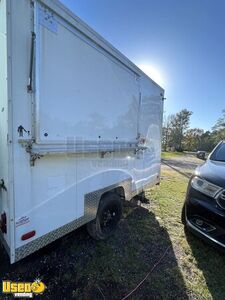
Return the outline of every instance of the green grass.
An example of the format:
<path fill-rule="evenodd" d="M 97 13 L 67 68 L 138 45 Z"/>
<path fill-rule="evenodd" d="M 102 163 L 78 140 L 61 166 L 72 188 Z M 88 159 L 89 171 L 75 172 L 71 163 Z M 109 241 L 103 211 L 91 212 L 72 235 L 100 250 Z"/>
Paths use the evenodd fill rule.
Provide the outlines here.
<path fill-rule="evenodd" d="M 130 299 L 161 299 L 165 300 L 180 299 L 225 299 L 225 286 L 223 282 L 225 277 L 225 257 L 217 251 L 190 234 L 186 235 L 180 217 L 188 181 L 185 177 L 164 166 L 162 173 L 162 181 L 160 187 L 154 187 L 145 193 L 150 202 L 139 206 L 125 206 L 124 216 L 117 234 L 107 241 L 98 243 L 93 259 L 89 260 L 85 267 L 79 271 L 79 282 L 88 277 L 87 290 L 82 287 L 77 289 L 75 298 L 80 298 L 82 294 L 86 300 L 95 288 L 95 298 L 100 299 L 121 299 L 141 281 L 164 252 L 169 245 L 170 249 L 162 262 Z"/>
<path fill-rule="evenodd" d="M 182 152 L 164 152 L 164 150 L 161 154 L 161 157 L 165 159 L 173 158 L 176 157 L 180 157 L 186 155 Z"/>
<path fill-rule="evenodd" d="M 220 300 L 225 299 L 225 286 L 223 282 L 225 275 L 225 258 L 223 254 L 189 233 L 185 234 L 180 219 L 181 211 L 186 190 L 187 183 L 187 179 L 169 168 L 164 168 L 162 173 L 163 179 L 160 188 L 153 188 L 148 193 L 148 197 L 152 199 L 152 208 L 159 221 L 160 225 L 165 227 L 172 243 L 172 245 L 177 262 L 177 266 L 183 279 L 183 285 L 189 298 L 194 299 L 216 299 Z M 163 282 L 163 278 L 158 274 L 161 280 Z M 168 272 L 172 272 L 171 268 Z"/>
<path fill-rule="evenodd" d="M 157 262 L 168 247 L 170 247 L 164 259 L 144 282 L 141 287 L 128 299 L 144 299 L 161 300 L 210 299 L 221 300 L 225 299 L 225 256 L 216 250 L 190 234 L 185 232 L 180 220 L 181 211 L 188 182 L 187 178 L 166 166 L 163 165 L 161 185 L 148 190 L 146 196 L 150 202 L 139 205 L 126 203 L 123 216 L 116 234 L 107 240 L 97 242 L 92 240 L 83 228 L 74 232 L 63 238 L 58 245 L 35 256 L 31 256 L 14 266 L 6 265 L 6 260 L 0 255 L 0 262 L 4 263 L 4 273 L 0 263 L 0 278 L 11 280 L 30 281 L 40 277 L 46 285 L 47 289 L 44 295 L 44 299 L 121 299 L 136 287 Z"/>

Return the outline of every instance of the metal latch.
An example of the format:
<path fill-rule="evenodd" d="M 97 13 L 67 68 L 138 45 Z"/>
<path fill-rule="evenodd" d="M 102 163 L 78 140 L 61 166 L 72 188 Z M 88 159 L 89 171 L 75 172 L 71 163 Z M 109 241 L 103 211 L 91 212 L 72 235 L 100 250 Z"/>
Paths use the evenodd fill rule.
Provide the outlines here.
<path fill-rule="evenodd" d="M 20 125 L 17 130 L 19 134 L 20 137 L 23 137 L 23 132 L 27 133 L 28 137 L 30 135 L 30 131 L 28 131 L 21 125 Z"/>

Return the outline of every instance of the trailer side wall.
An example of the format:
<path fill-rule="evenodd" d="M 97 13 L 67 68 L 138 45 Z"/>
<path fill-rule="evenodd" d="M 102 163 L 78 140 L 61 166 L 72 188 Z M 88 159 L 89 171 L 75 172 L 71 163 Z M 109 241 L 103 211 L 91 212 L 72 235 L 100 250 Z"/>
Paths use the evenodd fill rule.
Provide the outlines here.
<path fill-rule="evenodd" d="M 0 47 L 1 51 L 0 56 L 0 180 L 3 180 L 6 188 L 8 188 L 9 184 L 8 169 L 8 162 L 9 158 L 8 151 L 8 101 L 7 68 L 7 0 L 2 0 L 0 3 Z M 2 234 L 0 230 L 0 237 L 7 244 L 7 248 L 9 251 L 10 243 L 10 233 L 9 226 L 10 216 L 9 218 L 10 205 L 7 191 L 1 188 L 0 191 L 0 215 L 5 213 L 7 218 L 7 234 Z"/>
<path fill-rule="evenodd" d="M 123 66 L 117 65 L 108 58 L 104 63 L 101 72 L 101 77 L 104 85 L 104 74 L 108 74 L 108 82 L 113 74 L 119 77 L 119 81 L 113 77 L 113 82 L 120 89 L 118 99 L 113 91 L 109 106 L 105 105 L 106 120 L 111 115 L 110 106 L 117 113 L 112 123 L 120 118 L 122 124 L 112 133 L 107 127 L 107 138 L 120 139 L 120 127 L 132 126 L 130 136 L 124 132 L 123 137 L 134 138 L 136 144 L 139 133 L 145 142 L 145 149 L 135 151 L 133 147 L 125 151 L 80 153 L 67 153 L 66 149 L 61 153 L 48 153 L 36 160 L 33 166 L 30 162 L 30 155 L 21 140 L 34 141 L 36 146 L 46 138 L 49 142 L 58 138 L 77 140 L 77 131 L 76 120 L 83 116 L 79 112 L 79 106 L 91 113 L 90 106 L 95 110 L 98 106 L 102 108 L 107 95 L 111 92 L 107 81 L 107 91 L 102 99 L 98 84 L 98 94 L 92 99 L 90 91 L 85 91 L 91 87 L 84 85 L 85 75 L 88 71 L 86 66 L 81 82 L 77 72 L 77 80 L 71 80 L 75 64 L 71 70 L 68 64 L 68 57 L 61 56 L 51 57 L 50 53 L 63 42 L 62 37 L 58 40 L 53 32 L 41 25 L 35 10 L 40 3 L 48 5 L 48 10 L 53 7 L 58 19 L 71 20 L 71 24 L 80 31 L 88 29 L 76 17 L 64 10 L 58 2 L 45 0 L 39 1 L 22 0 L 18 1 L 9 0 L 11 17 L 10 47 L 12 54 L 10 83 L 12 87 L 12 97 L 13 109 L 10 124 L 13 134 L 13 156 L 11 160 L 13 179 L 13 192 L 10 197 L 10 201 L 15 204 L 15 220 L 14 224 L 15 232 L 13 239 L 15 243 L 11 248 L 15 250 L 16 258 L 11 257 L 11 262 L 16 261 L 41 248 L 56 239 L 95 218 L 100 198 L 102 193 L 121 186 L 127 199 L 129 199 L 148 184 L 153 185 L 159 181 L 160 164 L 161 119 L 163 107 L 162 89 L 125 59 L 122 55 L 102 39 L 89 30 L 90 34 L 96 43 L 100 44 L 113 53 L 116 59 L 121 61 Z M 38 44 L 40 40 L 37 34 L 33 63 L 37 61 L 39 48 L 42 56 L 48 55 L 40 60 L 42 72 L 34 68 L 33 73 L 33 90 L 28 93 L 27 88 L 30 73 L 32 48 L 32 32 L 37 32 L 37 26 L 42 26 L 42 45 Z M 74 113 L 74 123 L 67 132 L 66 125 L 62 131 L 54 110 L 56 105 L 61 121 L 67 122 L 67 113 L 71 119 Z M 69 83 L 70 101 L 64 101 L 63 96 L 68 92 L 64 87 Z M 30 232 L 35 232 L 34 237 L 24 241 L 21 236 Z M 102 129 L 100 125 L 95 123 L 88 125 L 88 131 L 93 133 L 93 127 Z M 44 87 L 40 93 L 38 81 L 45 78 Z M 69 42 L 73 37 L 66 29 L 65 34 L 69 34 Z M 70 49 L 64 49 L 70 53 L 70 59 L 73 59 Z M 135 95 L 134 104 L 132 107 L 132 94 Z M 41 139 L 36 135 L 38 126 Z M 79 100 L 79 89 L 81 95 L 87 95 Z M 51 85 L 50 94 L 46 84 Z M 125 92 L 131 86 L 132 92 Z M 17 130 L 22 126 L 21 135 Z M 58 92 L 54 95 L 54 85 Z M 67 105 L 64 112 L 62 104 Z M 123 80 L 127 86 L 123 89 Z M 80 43 L 75 36 L 75 43 Z M 47 117 L 45 113 L 45 100 L 46 104 Z M 56 73 L 63 72 L 62 74 L 54 74 L 54 69 Z M 40 101 L 42 106 L 38 111 Z M 99 136 L 104 136 L 100 130 Z M 59 95 L 62 87 L 63 94 Z M 98 135 L 96 129 L 93 134 Z M 67 66 L 63 67 L 64 60 Z M 48 135 L 45 137 L 45 128 Z M 83 98 L 86 102 L 81 104 Z M 93 71 L 97 67 L 93 65 Z M 123 117 L 127 112 L 127 118 Z M 46 127 L 51 125 L 50 130 Z M 95 91 L 93 86 L 93 95 Z"/>

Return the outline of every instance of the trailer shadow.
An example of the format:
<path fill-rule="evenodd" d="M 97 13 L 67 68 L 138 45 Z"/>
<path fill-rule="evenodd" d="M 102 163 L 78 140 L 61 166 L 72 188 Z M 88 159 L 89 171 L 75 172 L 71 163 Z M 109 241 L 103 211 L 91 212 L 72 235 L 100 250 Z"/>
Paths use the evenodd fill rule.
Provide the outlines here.
<path fill-rule="evenodd" d="M 185 229 L 186 238 L 189 244 L 198 267 L 201 271 L 209 291 L 210 291 L 213 300 L 218 300 L 225 299 L 225 288 L 224 284 L 225 272 L 225 252 L 220 249 L 213 246 L 207 243 L 186 230 Z"/>
<path fill-rule="evenodd" d="M 128 299 L 188 299 L 184 282 L 182 275 L 180 271 L 170 238 L 165 228 L 160 225 L 155 217 L 154 213 L 133 201 L 132 203 L 125 203 L 124 214 L 117 231 L 116 235 L 105 241 L 96 242 L 88 236 L 84 227 L 77 230 L 17 263 L 11 266 L 5 253 L 1 249 L 0 254 L 0 279 L 15 281 L 29 281 L 33 282 L 36 278 L 40 278 L 47 286 L 44 296 L 45 299 L 121 299 L 137 286 L 139 283 L 159 260 L 169 245 L 169 249 L 164 258 L 156 268 L 136 291 Z M 5 294 L 4 299 L 8 298 Z"/>

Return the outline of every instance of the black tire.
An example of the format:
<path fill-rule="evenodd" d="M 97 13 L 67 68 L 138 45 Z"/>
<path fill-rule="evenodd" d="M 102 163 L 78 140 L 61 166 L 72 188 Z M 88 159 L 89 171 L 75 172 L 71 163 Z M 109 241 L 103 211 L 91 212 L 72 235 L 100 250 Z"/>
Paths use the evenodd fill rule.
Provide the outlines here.
<path fill-rule="evenodd" d="M 184 203 L 181 214 L 181 220 L 184 226 L 185 224 L 186 226 L 186 208 Z"/>
<path fill-rule="evenodd" d="M 101 198 L 97 214 L 96 219 L 92 221 L 87 224 L 87 230 L 91 237 L 92 237 L 97 240 L 102 240 L 106 239 L 114 233 L 121 218 L 122 214 L 122 203 L 121 198 L 118 194 L 114 193 L 107 193 Z"/>

